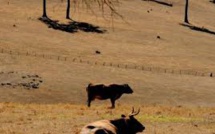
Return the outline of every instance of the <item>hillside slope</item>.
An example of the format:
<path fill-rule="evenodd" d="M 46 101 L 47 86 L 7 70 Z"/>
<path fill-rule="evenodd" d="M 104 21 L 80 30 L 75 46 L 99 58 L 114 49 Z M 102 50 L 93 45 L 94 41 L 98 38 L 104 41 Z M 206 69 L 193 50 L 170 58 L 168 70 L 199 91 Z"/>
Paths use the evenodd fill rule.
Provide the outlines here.
<path fill-rule="evenodd" d="M 0 98 L 1 103 L 10 101 L 14 102 L 55 103 L 76 103 L 85 105 L 86 97 L 85 92 L 85 88 L 89 82 L 96 83 L 129 83 L 134 89 L 135 93 L 131 96 L 127 95 L 123 96 L 119 103 L 156 104 L 179 105 L 192 105 L 215 106 L 215 101 L 214 97 L 215 89 L 215 85 L 214 78 L 206 77 L 198 77 L 191 75 L 168 74 L 121 68 L 74 62 L 71 61 L 76 58 L 94 62 L 122 64 L 160 68 L 182 70 L 191 70 L 209 73 L 215 71 L 215 35 L 192 30 L 179 24 L 183 22 L 184 2 L 180 0 L 168 1 L 173 3 L 173 7 L 168 7 L 152 2 L 137 0 L 122 0 L 118 9 L 119 13 L 123 15 L 125 21 L 116 17 L 113 24 L 106 11 L 107 19 L 106 21 L 99 12 L 95 11 L 95 15 L 81 7 L 72 13 L 72 18 L 77 21 L 86 22 L 100 27 L 108 31 L 104 34 L 90 33 L 79 31 L 76 33 L 69 33 L 49 28 L 43 23 L 37 19 L 42 15 L 42 6 L 40 1 L 28 0 L 15 0 L 17 1 L 0 0 L 0 51 L 5 50 L 0 55 L 0 71 L 7 73 L 11 71 L 17 72 L 18 77 L 28 74 L 42 76 L 43 82 L 38 90 L 27 90 L 21 87 L 13 88 L 10 86 L 0 86 L 0 92 L 3 97 Z M 197 26 L 206 28 L 215 31 L 215 25 L 213 17 L 215 10 L 214 5 L 206 0 L 197 0 L 190 2 L 190 22 Z M 55 0 L 48 3 L 48 14 L 52 20 L 59 20 L 60 24 L 69 22 L 64 19 L 65 13 L 66 2 Z M 0 80 L 10 83 L 19 83 L 23 79 L 12 79 L 11 77 L 0 74 Z M 67 61 L 57 60 L 57 56 L 67 57 Z M 13 53 L 25 53 L 22 55 L 4 53 L 9 50 Z M 56 58 L 43 58 L 43 55 L 50 55 Z M 95 50 L 99 50 L 101 54 L 95 54 Z M 42 56 L 28 56 L 36 54 Z M 160 39 L 156 38 L 160 35 Z"/>

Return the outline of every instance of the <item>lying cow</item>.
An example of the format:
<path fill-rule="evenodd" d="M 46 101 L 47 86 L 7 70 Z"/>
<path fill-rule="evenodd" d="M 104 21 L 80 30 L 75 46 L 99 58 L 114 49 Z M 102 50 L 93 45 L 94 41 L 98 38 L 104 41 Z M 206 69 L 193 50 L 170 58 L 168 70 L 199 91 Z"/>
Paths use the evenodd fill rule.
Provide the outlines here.
<path fill-rule="evenodd" d="M 134 109 L 132 109 L 132 113 L 127 117 L 124 115 L 122 115 L 122 117 L 118 119 L 112 120 L 102 120 L 91 123 L 83 127 L 80 133 L 81 134 L 135 134 L 139 132 L 142 132 L 145 128 L 139 121 L 134 118 L 135 115 L 139 114 L 140 110 L 140 108 L 135 114 Z"/>
<path fill-rule="evenodd" d="M 113 84 L 112 84 L 108 86 L 101 84 L 97 85 L 89 84 L 87 88 L 86 89 L 88 97 L 88 107 L 90 107 L 91 101 L 95 100 L 96 99 L 103 100 L 110 99 L 112 106 L 111 108 L 115 108 L 115 101 L 121 97 L 123 93 L 129 94 L 133 93 L 133 91 L 129 86 L 128 84 L 121 85 Z"/>

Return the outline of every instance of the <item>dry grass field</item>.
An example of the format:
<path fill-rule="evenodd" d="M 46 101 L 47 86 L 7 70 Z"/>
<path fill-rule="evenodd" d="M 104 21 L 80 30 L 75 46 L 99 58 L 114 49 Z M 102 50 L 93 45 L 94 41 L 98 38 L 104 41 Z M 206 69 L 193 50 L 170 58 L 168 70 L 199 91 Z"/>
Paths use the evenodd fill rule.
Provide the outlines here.
<path fill-rule="evenodd" d="M 87 123 L 101 119 L 112 119 L 120 117 L 121 114 L 126 114 L 130 113 L 132 107 L 141 108 L 141 113 L 136 117 L 146 126 L 146 130 L 142 133 L 151 134 L 215 134 L 215 78 L 208 75 L 215 72 L 215 35 L 199 31 L 191 30 L 190 28 L 180 25 L 183 21 L 184 7 L 184 1 L 180 0 L 162 0 L 173 4 L 173 8 L 153 2 L 138 0 L 122 0 L 117 10 L 125 18 L 114 17 L 113 22 L 108 11 L 104 13 L 105 19 L 99 11 L 95 4 L 94 14 L 90 11 L 81 6 L 76 9 L 72 8 L 71 16 L 75 21 L 84 22 L 94 25 L 107 31 L 103 34 L 79 31 L 75 33 L 70 33 L 50 28 L 38 19 L 42 14 L 42 2 L 34 0 L 0 0 L 0 105 L 0 134 L 76 134 Z M 87 109 L 86 102 L 86 93 L 85 89 L 89 82 L 106 84 L 115 83 L 122 84 L 127 83 L 133 88 L 134 92 L 132 95 L 123 95 L 121 99 L 116 102 L 116 109 L 108 109 L 109 101 L 98 101 L 92 102 L 92 107 Z M 209 29 L 211 31 L 215 31 L 215 22 L 214 17 L 215 5 L 207 0 L 190 1 L 190 21 L 192 25 Z M 50 18 L 65 24 L 70 23 L 65 18 L 66 1 L 56 0 L 51 1 L 47 1 L 47 11 Z M 139 69 L 120 68 L 115 65 L 126 65 L 133 66 L 141 66 L 171 70 L 181 70 L 198 72 L 202 72 L 206 76 L 199 76 L 174 73 L 162 73 L 158 71 L 146 71 Z M 89 64 L 85 62 L 73 62 L 74 58 L 99 64 Z M 104 66 L 99 63 L 112 63 L 116 66 Z M 58 56 L 68 58 L 65 60 L 58 60 Z M 102 54 L 96 54 L 95 51 L 100 51 Z"/>
<path fill-rule="evenodd" d="M 35 133 L 44 134 L 58 134 L 60 133 L 65 134 L 69 133 L 75 134 L 79 132 L 80 128 L 84 126 L 87 122 L 91 122 L 95 120 L 104 119 L 112 119 L 120 117 L 121 113 L 127 113 L 131 110 L 129 105 L 120 105 L 117 109 L 113 110 L 107 109 L 106 107 L 99 105 L 90 109 L 84 106 L 79 105 L 65 104 L 49 104 L 45 105 L 37 104 L 23 104 L 5 103 L 1 103 L 0 106 L 1 123 L 0 132 L 7 134 L 13 133 L 18 134 L 30 133 L 29 134 Z M 140 106 L 137 106 L 141 108 L 141 114 L 136 117 L 147 127 L 144 133 L 153 134 L 172 134 L 170 133 L 179 134 L 185 133 L 194 134 L 213 134 L 215 130 L 214 128 L 215 114 L 214 112 L 215 108 L 204 108 L 200 107 L 196 108 L 191 108 L 180 106 L 155 106 L 157 105 L 149 106 L 144 105 Z"/>

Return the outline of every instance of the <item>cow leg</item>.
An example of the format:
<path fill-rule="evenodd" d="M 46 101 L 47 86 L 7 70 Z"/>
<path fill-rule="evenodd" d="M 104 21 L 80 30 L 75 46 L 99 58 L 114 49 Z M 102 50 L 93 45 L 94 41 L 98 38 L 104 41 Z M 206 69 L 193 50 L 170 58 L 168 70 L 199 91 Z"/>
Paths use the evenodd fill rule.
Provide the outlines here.
<path fill-rule="evenodd" d="M 88 107 L 90 107 L 90 105 L 91 101 L 89 100 L 87 101 L 88 105 L 87 103 Z"/>
<path fill-rule="evenodd" d="M 89 97 L 87 103 L 89 104 L 87 104 L 89 108 L 91 105 L 91 103 L 92 99 L 90 98 Z"/>
<path fill-rule="evenodd" d="M 88 98 L 87 103 L 88 107 L 90 107 L 92 99 L 90 94 L 88 92 Z"/>
<path fill-rule="evenodd" d="M 110 100 L 111 100 L 112 107 L 110 108 L 115 108 L 115 99 L 111 98 Z"/>

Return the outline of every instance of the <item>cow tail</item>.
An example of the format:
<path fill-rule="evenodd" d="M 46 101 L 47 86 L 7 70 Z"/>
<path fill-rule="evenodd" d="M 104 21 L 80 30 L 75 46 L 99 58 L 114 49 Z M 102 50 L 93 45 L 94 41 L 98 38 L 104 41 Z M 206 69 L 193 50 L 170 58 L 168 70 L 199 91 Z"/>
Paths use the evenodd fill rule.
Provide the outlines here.
<path fill-rule="evenodd" d="M 89 87 L 93 84 L 91 83 L 89 83 L 86 89 L 87 93 L 89 91 Z"/>

